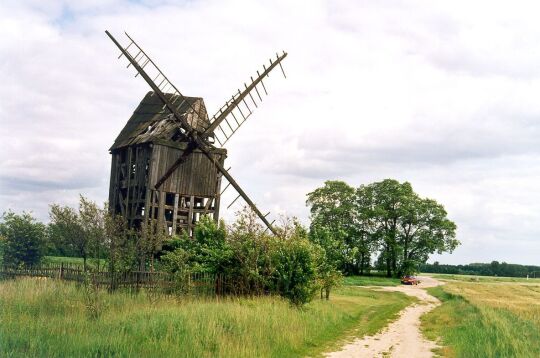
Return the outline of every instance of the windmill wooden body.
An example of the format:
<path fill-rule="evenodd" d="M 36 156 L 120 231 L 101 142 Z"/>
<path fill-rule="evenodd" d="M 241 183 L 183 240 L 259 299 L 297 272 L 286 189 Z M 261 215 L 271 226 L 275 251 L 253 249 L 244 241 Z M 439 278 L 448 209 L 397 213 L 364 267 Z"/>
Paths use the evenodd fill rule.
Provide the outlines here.
<path fill-rule="evenodd" d="M 273 233 L 272 225 L 256 206 L 225 168 L 224 163 L 227 153 L 223 146 L 252 113 L 267 91 L 263 81 L 276 66 L 280 66 L 287 54 L 278 55 L 253 79 L 234 95 L 210 119 L 202 98 L 185 96 L 176 88 L 132 38 L 126 35 L 130 43 L 123 48 L 110 33 L 105 31 L 121 52 L 120 57 L 125 57 L 136 71 L 150 86 L 152 91 L 147 93 L 119 135 L 110 149 L 112 157 L 109 199 L 110 211 L 124 216 L 130 227 L 137 229 L 144 223 L 151 223 L 170 234 L 178 234 L 183 231 L 191 235 L 194 226 L 202 215 L 211 215 L 216 221 L 219 216 L 220 200 L 222 192 L 231 185 L 238 193 L 236 200 L 241 196 Z M 229 182 L 221 191 L 222 180 Z"/>

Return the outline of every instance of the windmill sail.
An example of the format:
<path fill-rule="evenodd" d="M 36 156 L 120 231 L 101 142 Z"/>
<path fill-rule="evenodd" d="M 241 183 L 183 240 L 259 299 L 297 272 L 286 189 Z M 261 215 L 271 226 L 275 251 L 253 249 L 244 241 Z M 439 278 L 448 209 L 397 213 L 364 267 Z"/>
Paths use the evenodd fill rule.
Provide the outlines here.
<path fill-rule="evenodd" d="M 180 113 L 179 109 L 187 102 L 192 112 L 197 112 L 191 104 L 163 73 L 138 44 L 126 33 L 125 34 L 128 38 L 130 42 L 125 48 L 121 46 L 115 38 L 107 31 L 104 31 L 121 51 L 119 59 L 124 55 L 129 61 L 128 68 L 133 65 L 137 72 L 135 78 L 140 74 L 160 98 L 164 104 L 163 109 L 167 108 L 173 113 L 177 120 L 181 123 L 184 130 L 189 132 L 194 130 L 192 124 L 187 121 L 186 116 Z M 166 100 L 164 93 L 168 93 L 173 94 L 174 101 Z"/>
<path fill-rule="evenodd" d="M 270 59 L 270 65 L 267 69 L 264 64 L 262 73 L 257 72 L 256 80 L 252 76 L 250 85 L 244 84 L 244 91 L 238 90 L 217 112 L 210 120 L 210 126 L 204 131 L 203 135 L 209 135 L 214 134 L 215 138 L 222 147 L 251 115 L 253 111 L 251 106 L 258 107 L 257 101 L 261 102 L 262 98 L 261 93 L 268 94 L 263 81 L 276 66 L 280 66 L 284 76 L 286 76 L 281 63 L 287 55 L 284 51 L 282 55 L 276 55 L 276 59 Z"/>

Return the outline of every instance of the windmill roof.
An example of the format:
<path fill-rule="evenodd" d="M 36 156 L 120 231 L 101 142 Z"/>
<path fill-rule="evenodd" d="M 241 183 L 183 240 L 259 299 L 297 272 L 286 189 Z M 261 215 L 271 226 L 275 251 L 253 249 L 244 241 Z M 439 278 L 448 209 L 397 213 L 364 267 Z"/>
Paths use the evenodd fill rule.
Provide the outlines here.
<path fill-rule="evenodd" d="M 111 150 L 131 145 L 149 142 L 170 142 L 174 143 L 180 141 L 183 136 L 179 130 L 179 126 L 172 114 L 167 108 L 163 108 L 163 104 L 157 95 L 153 92 L 148 92 L 134 112 L 112 145 Z M 195 109 L 195 113 L 188 114 L 186 119 L 191 126 L 200 129 L 208 128 L 209 120 L 203 99 L 199 97 L 184 97 L 185 102 L 176 95 L 167 93 L 164 95 L 172 102 L 179 104 L 178 112 L 183 113 L 187 113 L 191 106 Z"/>

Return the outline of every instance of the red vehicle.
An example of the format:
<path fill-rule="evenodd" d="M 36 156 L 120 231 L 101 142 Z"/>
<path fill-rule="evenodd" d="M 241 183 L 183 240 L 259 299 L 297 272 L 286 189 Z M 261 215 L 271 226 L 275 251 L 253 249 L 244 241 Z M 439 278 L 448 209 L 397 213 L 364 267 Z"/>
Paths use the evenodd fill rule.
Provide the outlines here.
<path fill-rule="evenodd" d="M 416 276 L 407 275 L 401 278 L 401 283 L 407 285 L 417 285 L 421 282 L 416 278 Z"/>

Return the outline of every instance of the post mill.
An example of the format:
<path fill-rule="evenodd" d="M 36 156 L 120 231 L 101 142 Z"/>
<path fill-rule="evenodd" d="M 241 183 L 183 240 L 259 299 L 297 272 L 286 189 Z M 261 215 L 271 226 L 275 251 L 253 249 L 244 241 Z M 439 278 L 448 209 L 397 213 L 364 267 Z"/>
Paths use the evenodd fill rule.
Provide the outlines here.
<path fill-rule="evenodd" d="M 136 69 L 135 77 L 140 75 L 148 84 L 152 91 L 148 92 L 116 139 L 110 150 L 112 157 L 109 198 L 110 211 L 124 216 L 130 228 L 139 229 L 143 223 L 152 223 L 169 234 L 187 232 L 190 236 L 195 225 L 202 215 L 211 215 L 218 221 L 221 194 L 231 185 L 239 194 L 229 206 L 241 197 L 271 231 L 276 233 L 267 218 L 268 214 L 264 216 L 223 165 L 228 153 L 223 146 L 247 119 L 267 91 L 263 80 L 278 65 L 285 77 L 281 62 L 288 54 L 284 52 L 269 62 L 257 76 L 236 93 L 209 119 L 203 98 L 184 96 L 168 79 L 140 46 L 127 34 L 127 46 L 123 46 L 107 31 L 105 32 L 121 52 L 119 58 L 125 57 L 129 62 L 127 66 Z M 228 183 L 222 192 L 221 183 L 224 178 Z"/>

